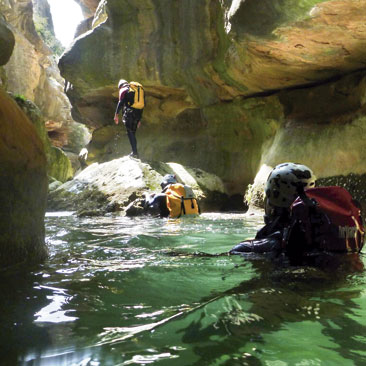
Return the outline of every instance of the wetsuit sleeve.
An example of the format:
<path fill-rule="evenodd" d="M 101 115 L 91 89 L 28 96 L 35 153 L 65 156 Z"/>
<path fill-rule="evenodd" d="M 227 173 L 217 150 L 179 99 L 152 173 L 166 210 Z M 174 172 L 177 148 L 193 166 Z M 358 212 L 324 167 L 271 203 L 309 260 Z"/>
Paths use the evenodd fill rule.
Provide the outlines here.
<path fill-rule="evenodd" d="M 146 207 L 147 211 L 153 212 L 157 212 L 159 213 L 161 217 L 168 217 L 170 213 L 167 207 L 166 200 L 166 195 L 162 193 L 158 194 L 156 194 L 151 196 L 146 199 Z"/>
<path fill-rule="evenodd" d="M 229 252 L 229 254 L 251 253 L 281 252 L 282 248 L 281 244 L 282 242 L 282 232 L 278 231 L 267 236 L 266 238 L 258 239 L 244 240 L 246 241 L 241 242 L 232 248 Z"/>
<path fill-rule="evenodd" d="M 118 114 L 122 109 L 124 105 L 124 102 L 120 100 L 117 105 L 117 107 L 115 113 L 116 114 Z"/>
<path fill-rule="evenodd" d="M 117 115 L 123 108 L 125 104 L 126 100 L 125 95 L 126 97 L 127 90 L 128 89 L 124 90 L 120 95 L 120 98 L 116 108 L 116 110 L 115 114 Z"/>

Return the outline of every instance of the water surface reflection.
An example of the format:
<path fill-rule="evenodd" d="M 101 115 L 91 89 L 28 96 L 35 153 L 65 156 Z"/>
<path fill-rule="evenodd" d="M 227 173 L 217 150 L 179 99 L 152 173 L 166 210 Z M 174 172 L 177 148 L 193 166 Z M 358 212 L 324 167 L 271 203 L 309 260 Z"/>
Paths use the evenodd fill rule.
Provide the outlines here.
<path fill-rule="evenodd" d="M 226 252 L 236 243 L 253 235 L 262 222 L 261 217 L 246 218 L 242 215 L 204 215 L 197 219 L 171 221 L 158 219 L 111 217 L 78 219 L 70 214 L 47 215 L 47 239 L 51 255 L 50 260 L 41 267 L 33 268 L 31 273 L 3 273 L 1 306 L 2 344 L 1 358 L 5 365 L 138 365 L 142 364 L 177 365 L 343 365 L 360 365 L 366 362 L 366 298 L 364 273 L 361 269 L 366 260 L 362 254 L 357 270 L 343 259 L 326 259 L 324 267 L 291 267 L 282 261 L 274 261 L 269 258 L 218 255 Z M 356 261 L 347 256 L 348 262 L 353 265 Z"/>

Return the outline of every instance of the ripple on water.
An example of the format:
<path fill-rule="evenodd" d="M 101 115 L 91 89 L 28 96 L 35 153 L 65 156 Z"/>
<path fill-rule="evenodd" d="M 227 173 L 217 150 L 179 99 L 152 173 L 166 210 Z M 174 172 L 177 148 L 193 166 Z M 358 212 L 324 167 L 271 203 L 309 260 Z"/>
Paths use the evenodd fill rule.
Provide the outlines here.
<path fill-rule="evenodd" d="M 278 364 L 278 360 L 290 364 L 327 364 L 329 359 L 333 365 L 365 364 L 366 305 L 365 278 L 362 271 L 355 272 L 345 265 L 337 271 L 327 271 L 321 268 L 294 267 L 262 257 L 227 256 L 227 251 L 235 244 L 254 235 L 263 222 L 262 217 L 236 214 L 204 214 L 197 218 L 174 220 L 151 218 L 130 218 L 117 216 L 78 218 L 71 213 L 53 213 L 46 216 L 47 243 L 51 253 L 50 260 L 31 276 L 1 282 L 3 297 L 3 322 L 2 345 L 8 347 L 7 358 L 12 354 L 24 365 L 75 365 L 96 366 L 146 364 L 185 365 Z M 361 262 L 365 265 L 365 257 L 361 255 Z"/>

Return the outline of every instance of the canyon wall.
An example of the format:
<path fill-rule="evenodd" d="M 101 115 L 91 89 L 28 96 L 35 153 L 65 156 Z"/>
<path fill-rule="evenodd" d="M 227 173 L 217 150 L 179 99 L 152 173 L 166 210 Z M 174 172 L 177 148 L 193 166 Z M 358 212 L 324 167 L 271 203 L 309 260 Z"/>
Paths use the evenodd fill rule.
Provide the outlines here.
<path fill-rule="evenodd" d="M 89 140 L 89 131 L 85 126 L 75 122 L 71 116 L 71 105 L 64 91 L 64 81 L 59 72 L 56 57 L 37 32 L 35 28 L 44 33 L 50 27 L 48 31 L 51 35 L 53 31 L 49 6 L 47 0 L 34 0 L 34 8 L 32 0 L 5 0 L 0 3 L 0 12 L 4 20 L 14 36 L 15 45 L 11 56 L 5 65 L 1 68 L 0 77 L 2 87 L 16 96 L 34 102 L 41 111 L 52 144 L 45 147 L 57 151 L 49 152 L 48 157 L 58 155 L 58 160 L 48 160 L 49 174 L 56 174 L 55 178 L 62 181 L 72 178 L 73 173 L 71 163 L 67 154 L 77 154 L 80 150 Z M 34 22 L 34 9 L 38 10 L 37 18 L 38 24 Z M 57 164 L 61 164 L 61 169 L 57 169 Z M 73 136 L 78 136 L 77 140 Z"/>
<path fill-rule="evenodd" d="M 52 91 L 58 89 L 46 87 L 53 83 L 50 60 L 52 56 L 49 50 L 40 39 L 35 31 L 32 16 L 32 3 L 28 1 L 11 1 L 5 0 L 0 2 L 0 157 L 0 216 L 1 220 L 0 241 L 0 264 L 1 270 L 20 264 L 38 263 L 46 258 L 48 254 L 45 242 L 45 230 L 44 221 L 48 188 L 48 174 L 64 179 L 72 176 L 70 161 L 61 150 L 52 146 L 47 134 L 44 116 L 52 116 L 52 109 L 56 104 L 51 105 Z M 43 115 L 40 110 L 31 100 L 37 101 L 43 108 Z M 57 70 L 56 62 L 53 60 L 53 67 Z"/>
<path fill-rule="evenodd" d="M 130 152 L 123 126 L 113 126 L 113 117 L 118 98 L 117 83 L 120 78 L 140 81 L 145 87 L 147 102 L 141 127 L 137 133 L 140 155 L 146 159 L 172 161 L 201 168 L 219 175 L 224 181 L 229 193 L 243 193 L 263 164 L 270 166 L 286 161 L 294 161 L 309 165 L 320 179 L 351 174 L 364 175 L 366 170 L 362 133 L 365 128 L 365 105 L 366 27 L 363 16 L 366 12 L 366 3 L 355 0 L 340 1 L 292 0 L 229 0 L 225 1 L 209 0 L 193 1 L 143 0 L 133 3 L 126 0 L 99 1 L 98 9 L 94 1 L 90 12 L 95 14 L 89 31 L 79 36 L 59 61 L 62 76 L 67 80 L 67 93 L 73 105 L 73 114 L 76 119 L 94 129 L 93 137 L 89 147 L 89 161 L 107 161 Z"/>
<path fill-rule="evenodd" d="M 0 212 L 0 266 L 2 270 L 12 265 L 20 263 L 39 262 L 47 256 L 45 241 L 44 219 L 48 186 L 46 158 L 42 141 L 39 137 L 34 126 L 23 111 L 19 108 L 15 101 L 0 89 Z"/>

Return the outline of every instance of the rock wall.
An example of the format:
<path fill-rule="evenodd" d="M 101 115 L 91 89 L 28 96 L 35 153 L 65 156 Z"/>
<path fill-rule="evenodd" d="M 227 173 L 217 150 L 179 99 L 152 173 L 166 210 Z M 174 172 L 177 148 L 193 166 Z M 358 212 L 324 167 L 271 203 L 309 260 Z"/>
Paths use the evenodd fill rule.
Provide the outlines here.
<path fill-rule="evenodd" d="M 1 51 L 0 58 L 0 65 L 3 65 L 7 63 L 13 51 L 15 42 L 15 39 L 13 34 L 9 28 L 7 24 L 1 15 L 0 16 L 0 48 L 2 52 Z"/>
<path fill-rule="evenodd" d="M 330 1 L 308 0 L 238 0 L 220 1 L 214 0 L 192 1 L 144 0 L 137 2 L 110 0 L 100 3 L 94 21 L 97 26 L 77 39 L 71 49 L 63 55 L 59 63 L 61 74 L 68 80 L 69 86 L 67 93 L 74 107 L 74 117 L 94 129 L 93 138 L 89 146 L 89 162 L 109 160 L 129 152 L 129 145 L 123 129 L 113 126 L 112 120 L 117 100 L 117 83 L 120 78 L 140 81 L 145 86 L 147 97 L 142 126 L 137 134 L 140 156 L 149 159 L 172 161 L 201 168 L 221 176 L 229 193 L 243 192 L 248 184 L 252 182 L 263 164 L 273 166 L 284 161 L 294 161 L 310 165 L 319 178 L 354 173 L 365 174 L 362 132 L 365 128 L 364 85 L 366 58 L 366 27 L 363 16 L 366 12 L 366 3 L 358 0 L 336 0 Z M 98 14 L 108 14 L 102 23 L 97 21 Z"/>
<path fill-rule="evenodd" d="M 13 265 L 35 263 L 44 260 L 48 254 L 45 239 L 44 220 L 48 187 L 47 171 L 65 180 L 72 175 L 70 163 L 63 152 L 52 147 L 48 138 L 43 118 L 36 105 L 24 98 L 25 93 L 35 100 L 46 100 L 44 96 L 37 98 L 41 88 L 45 88 L 46 92 L 52 91 L 45 86 L 53 82 L 52 75 L 49 71 L 48 55 L 49 51 L 42 43 L 35 31 L 31 15 L 32 3 L 28 1 L 12 1 L 2 0 L 0 4 L 0 46 L 1 50 L 0 61 L 0 204 L 0 269 L 4 270 Z M 15 90 L 18 86 L 21 90 L 18 96 L 12 98 L 5 92 L 7 88 Z M 62 172 L 61 166 L 68 163 L 68 173 Z M 46 98 L 52 98 L 51 94 Z M 28 117 L 32 116 L 32 122 Z"/>
<path fill-rule="evenodd" d="M 2 82 L 5 88 L 9 91 L 32 101 L 40 108 L 47 124 L 49 120 L 53 126 L 56 121 L 58 126 L 57 130 L 53 130 L 51 137 L 55 144 L 77 153 L 89 141 L 89 132 L 85 127 L 75 123 L 71 115 L 71 105 L 64 91 L 64 81 L 59 72 L 56 60 L 51 51 L 45 44 L 36 31 L 33 19 L 33 5 L 32 0 L 21 0 L 13 1 L 5 0 L 0 3 L 0 12 L 4 17 L 15 38 L 15 46 L 9 61 L 4 67 Z M 44 13 L 50 14 L 48 3 L 43 0 L 34 0 L 35 8 Z M 72 139 L 73 131 L 84 130 L 84 138 L 77 142 Z M 52 26 L 50 19 L 45 19 L 43 26 Z M 38 20 L 42 18 L 40 14 Z"/>
<path fill-rule="evenodd" d="M 41 139 L 46 156 L 47 162 L 47 175 L 61 182 L 64 182 L 72 178 L 74 174 L 70 159 L 66 155 L 63 150 L 52 145 L 48 136 L 45 124 L 44 119 L 38 107 L 32 102 L 24 99 L 18 96 L 13 97 L 19 106 L 28 117 L 35 127 L 38 135 Z"/>
<path fill-rule="evenodd" d="M 15 102 L 0 87 L 0 231 L 0 266 L 1 270 L 16 264 L 30 262 L 37 262 L 43 260 L 47 254 L 44 237 L 44 218 L 48 185 L 46 170 L 46 159 L 41 141 L 38 136 L 34 127 Z M 0 44 L 2 52 L 0 59 L 0 67 L 7 62 L 11 55 L 14 45 L 14 37 L 10 29 L 4 20 L 0 17 Z"/>
<path fill-rule="evenodd" d="M 13 100 L 0 89 L 0 213 L 0 269 L 22 262 L 37 262 L 43 260 L 47 254 L 44 238 L 44 220 L 48 183 L 46 168 L 46 158 L 42 143 L 36 132 L 35 128 L 26 116 Z"/>

